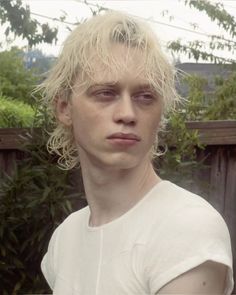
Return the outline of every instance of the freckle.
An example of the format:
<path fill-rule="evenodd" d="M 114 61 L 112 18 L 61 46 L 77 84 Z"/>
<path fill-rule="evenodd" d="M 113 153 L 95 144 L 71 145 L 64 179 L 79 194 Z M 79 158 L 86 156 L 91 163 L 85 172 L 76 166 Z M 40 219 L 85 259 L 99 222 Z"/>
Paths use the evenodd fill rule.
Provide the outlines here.
<path fill-rule="evenodd" d="M 206 284 L 205 280 L 203 283 L 204 287 Z"/>

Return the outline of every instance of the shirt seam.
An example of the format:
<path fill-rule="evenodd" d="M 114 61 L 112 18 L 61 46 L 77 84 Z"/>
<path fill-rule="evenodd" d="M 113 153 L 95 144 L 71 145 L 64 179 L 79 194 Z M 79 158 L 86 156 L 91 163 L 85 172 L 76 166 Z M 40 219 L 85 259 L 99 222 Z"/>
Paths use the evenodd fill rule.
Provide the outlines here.
<path fill-rule="evenodd" d="M 99 258 L 98 268 L 97 275 L 96 284 L 95 295 L 98 295 L 99 293 L 99 286 L 101 274 L 102 259 L 103 245 L 103 229 L 101 229 L 100 234 L 100 241 Z"/>

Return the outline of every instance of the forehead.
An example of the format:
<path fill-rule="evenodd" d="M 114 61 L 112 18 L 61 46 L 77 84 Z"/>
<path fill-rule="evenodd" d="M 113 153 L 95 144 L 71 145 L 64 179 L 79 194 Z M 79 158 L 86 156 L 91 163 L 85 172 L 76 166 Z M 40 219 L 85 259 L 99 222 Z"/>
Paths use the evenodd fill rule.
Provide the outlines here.
<path fill-rule="evenodd" d="M 148 70 L 146 66 L 146 62 L 145 55 L 142 51 L 134 48 L 128 48 L 124 45 L 118 45 L 120 44 L 111 46 L 110 54 L 105 58 L 101 57 L 97 54 L 91 54 L 88 59 L 88 67 L 84 69 L 79 75 L 78 83 L 84 85 L 89 86 L 93 84 L 114 83 L 114 84 L 118 83 L 141 84 L 149 84 L 147 76 Z"/>

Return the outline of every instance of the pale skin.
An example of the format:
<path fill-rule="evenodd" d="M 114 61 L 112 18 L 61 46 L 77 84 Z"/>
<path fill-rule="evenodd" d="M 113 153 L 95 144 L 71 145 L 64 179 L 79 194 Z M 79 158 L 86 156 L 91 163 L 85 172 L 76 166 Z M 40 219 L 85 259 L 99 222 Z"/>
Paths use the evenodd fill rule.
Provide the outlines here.
<path fill-rule="evenodd" d="M 87 90 L 76 87 L 69 103 L 58 97 L 57 104 L 57 114 L 60 121 L 67 126 L 73 125 L 75 139 L 77 143 L 86 196 L 90 210 L 90 226 L 98 226 L 110 222 L 123 214 L 133 207 L 155 184 L 161 181 L 160 177 L 154 171 L 150 158 L 150 150 L 155 139 L 163 110 L 162 101 L 158 94 L 148 84 L 143 74 L 136 76 L 137 64 L 141 62 L 143 57 L 141 53 L 135 52 L 128 61 L 128 70 L 121 71 L 120 75 L 114 79 L 111 72 L 100 75 L 99 69 L 103 66 L 97 61 L 94 65 L 94 76 L 96 81 Z M 183 274 L 165 285 L 162 289 L 158 290 L 156 294 L 224 294 L 226 271 L 226 266 L 215 262 L 208 261 Z M 140 140 L 127 145 L 125 140 L 117 141 L 108 137 L 115 133 L 136 134 Z M 116 45 L 113 49 L 118 63 L 122 63 L 127 49 L 121 45 Z M 79 77 L 77 82 L 79 86 Z"/>

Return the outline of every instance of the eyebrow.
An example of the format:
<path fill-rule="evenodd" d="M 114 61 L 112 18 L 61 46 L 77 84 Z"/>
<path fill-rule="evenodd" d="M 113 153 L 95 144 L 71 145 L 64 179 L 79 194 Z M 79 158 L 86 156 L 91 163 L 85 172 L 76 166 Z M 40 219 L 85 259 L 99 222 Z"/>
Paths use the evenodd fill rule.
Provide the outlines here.
<path fill-rule="evenodd" d="M 121 84 L 122 83 L 117 82 L 113 81 L 115 82 L 110 81 L 112 82 L 102 82 L 93 84 L 88 87 L 87 91 L 96 87 L 115 87 L 120 89 L 122 87 Z M 153 87 L 148 83 L 143 83 L 145 84 L 138 84 L 130 88 L 137 90 L 148 90 L 155 91 Z"/>
<path fill-rule="evenodd" d="M 119 83 L 115 82 L 99 82 L 101 83 L 96 83 L 89 86 L 88 89 L 96 87 L 105 86 L 110 86 L 111 87 L 116 86 L 120 86 Z"/>

